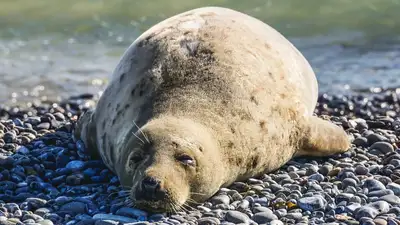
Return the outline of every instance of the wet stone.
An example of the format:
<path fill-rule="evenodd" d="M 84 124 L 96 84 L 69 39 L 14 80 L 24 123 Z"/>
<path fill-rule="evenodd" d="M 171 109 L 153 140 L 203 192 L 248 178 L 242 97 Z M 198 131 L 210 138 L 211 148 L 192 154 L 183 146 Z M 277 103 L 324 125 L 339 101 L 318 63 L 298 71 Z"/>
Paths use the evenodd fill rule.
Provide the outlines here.
<path fill-rule="evenodd" d="M 298 201 L 298 204 L 301 209 L 308 211 L 313 211 L 323 209 L 325 209 L 327 202 L 322 196 L 316 195 L 315 196 L 307 197 L 300 198 Z"/>
<path fill-rule="evenodd" d="M 371 192 L 372 191 L 377 191 L 386 189 L 385 185 L 381 182 L 377 180 L 373 179 L 366 179 L 363 184 L 362 187 L 367 189 Z"/>
<path fill-rule="evenodd" d="M 230 203 L 230 199 L 228 195 L 218 195 L 214 197 L 211 200 L 211 202 L 215 205 L 221 204 L 225 205 L 229 205 Z"/>
<path fill-rule="evenodd" d="M 393 145 L 389 144 L 391 143 L 385 142 L 376 142 L 370 146 L 370 149 L 376 149 L 383 153 L 384 154 L 386 154 L 394 151 Z"/>
<path fill-rule="evenodd" d="M 389 189 L 393 191 L 395 195 L 400 195 L 400 184 L 394 183 L 390 183 L 386 185 L 387 189 Z"/>
<path fill-rule="evenodd" d="M 245 214 L 241 212 L 237 211 L 228 211 L 225 216 L 225 220 L 229 222 L 236 223 L 234 224 L 244 223 L 248 223 L 249 219 L 249 217 Z"/>
<path fill-rule="evenodd" d="M 400 205 L 400 197 L 399 197 L 394 194 L 389 194 L 387 195 L 382 196 L 378 199 L 381 200 L 385 201 L 392 205 Z"/>
<path fill-rule="evenodd" d="M 277 220 L 279 218 L 271 211 L 266 211 L 262 212 L 259 212 L 253 215 L 252 220 L 256 222 L 257 223 L 262 223 L 269 222 L 273 220 Z"/>
<path fill-rule="evenodd" d="M 128 217 L 137 218 L 135 219 L 145 220 L 147 217 L 147 213 L 141 210 L 132 208 L 124 207 L 122 207 L 116 211 L 116 215 L 124 216 Z"/>
<path fill-rule="evenodd" d="M 218 225 L 220 224 L 220 220 L 218 218 L 212 217 L 204 217 L 202 218 L 201 218 L 196 222 L 200 225 Z"/>
<path fill-rule="evenodd" d="M 81 214 L 86 212 L 86 204 L 81 202 L 73 202 L 75 201 L 67 203 L 60 207 L 59 211 L 61 211 L 72 215 Z"/>
<path fill-rule="evenodd" d="M 361 217 L 374 218 L 381 213 L 385 213 L 389 211 L 390 206 L 387 202 L 383 201 L 375 201 L 377 202 L 370 203 L 357 209 L 355 212 L 355 218 L 358 219 L 363 218 Z"/>

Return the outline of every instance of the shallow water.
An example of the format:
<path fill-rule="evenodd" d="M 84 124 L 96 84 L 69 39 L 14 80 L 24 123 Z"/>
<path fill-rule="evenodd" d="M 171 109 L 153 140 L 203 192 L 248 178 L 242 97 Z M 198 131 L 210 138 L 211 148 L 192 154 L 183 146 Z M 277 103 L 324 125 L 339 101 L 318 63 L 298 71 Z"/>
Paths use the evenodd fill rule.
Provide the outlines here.
<path fill-rule="evenodd" d="M 102 90 L 123 52 L 138 35 L 152 25 L 168 17 L 192 8 L 209 5 L 229 7 L 254 16 L 273 26 L 292 41 L 307 58 L 315 70 L 320 86 L 320 92 L 346 93 L 372 87 L 394 87 L 400 85 L 400 12 L 400 0 L 364 0 L 360 1 L 348 0 L 251 0 L 247 1 L 235 0 L 194 0 L 190 1 L 174 0 L 167 1 L 127 0 L 71 0 L 67 1 L 55 0 L 0 0 L 0 104 L 31 99 L 36 96 L 46 96 L 50 99 L 84 93 L 97 93 Z"/>

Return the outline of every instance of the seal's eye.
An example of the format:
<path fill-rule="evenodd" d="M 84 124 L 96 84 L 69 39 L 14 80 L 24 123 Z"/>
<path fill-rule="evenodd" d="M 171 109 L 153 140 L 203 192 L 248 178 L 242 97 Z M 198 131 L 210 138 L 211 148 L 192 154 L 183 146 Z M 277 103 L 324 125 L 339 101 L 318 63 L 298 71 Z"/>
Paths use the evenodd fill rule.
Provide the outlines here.
<path fill-rule="evenodd" d="M 143 156 L 140 154 L 134 154 L 130 157 L 129 162 L 129 163 L 132 168 L 136 166 L 139 162 L 143 160 Z"/>
<path fill-rule="evenodd" d="M 183 164 L 189 166 L 195 166 L 195 160 L 191 157 L 189 155 L 183 154 L 184 155 L 180 155 L 175 158 Z"/>

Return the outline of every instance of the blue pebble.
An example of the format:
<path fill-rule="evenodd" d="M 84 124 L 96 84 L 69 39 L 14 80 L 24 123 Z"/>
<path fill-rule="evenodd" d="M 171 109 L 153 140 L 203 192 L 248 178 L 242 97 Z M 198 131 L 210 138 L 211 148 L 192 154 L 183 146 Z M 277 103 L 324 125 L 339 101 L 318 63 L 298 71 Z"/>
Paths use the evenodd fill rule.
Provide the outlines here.
<path fill-rule="evenodd" d="M 320 182 L 324 181 L 325 177 L 321 174 L 318 173 L 310 175 L 308 179 L 310 180 L 314 180 Z"/>
<path fill-rule="evenodd" d="M 66 175 L 62 175 L 57 177 L 56 177 L 51 180 L 52 185 L 55 185 L 56 186 L 64 182 L 66 177 Z"/>
<path fill-rule="evenodd" d="M 92 177 L 92 176 L 96 175 L 96 170 L 92 168 L 89 168 L 85 170 L 84 169 L 83 174 L 88 177 Z"/>
<path fill-rule="evenodd" d="M 140 216 L 136 219 L 139 221 L 146 221 L 147 219 L 147 217 L 145 216 Z"/>
<path fill-rule="evenodd" d="M 22 146 L 17 149 L 17 153 L 21 154 L 25 154 L 24 155 L 29 153 L 30 152 L 29 149 L 24 146 Z"/>
<path fill-rule="evenodd" d="M 46 146 L 43 141 L 35 141 L 34 143 L 33 141 L 33 146 L 35 149 L 40 148 L 44 148 L 42 147 Z"/>
<path fill-rule="evenodd" d="M 60 169 L 56 169 L 56 172 L 55 170 L 57 176 L 63 175 L 67 175 L 73 172 L 73 170 L 68 168 L 58 168 Z"/>
<path fill-rule="evenodd" d="M 86 153 L 86 148 L 82 140 L 79 140 L 75 143 L 76 145 L 77 150 L 81 152 Z"/>
<path fill-rule="evenodd" d="M 83 161 L 77 160 L 76 160 L 69 162 L 66 166 L 66 168 L 74 170 L 82 170 L 84 168 L 85 164 Z"/>
<path fill-rule="evenodd" d="M 119 182 L 119 180 L 117 176 L 113 176 L 110 181 L 111 184 L 115 184 Z"/>
<path fill-rule="evenodd" d="M 91 161 L 86 161 L 86 166 L 89 168 L 106 168 L 105 164 L 100 160 L 89 160 Z"/>
<path fill-rule="evenodd" d="M 69 157 L 63 154 L 58 154 L 56 158 L 56 167 L 59 168 L 63 168 L 67 165 L 70 160 Z"/>
<path fill-rule="evenodd" d="M 16 126 L 23 127 L 23 122 L 19 119 L 17 118 L 13 120 L 13 122 Z"/>
<path fill-rule="evenodd" d="M 68 153 L 68 149 L 61 147 L 49 147 L 48 151 L 49 150 L 54 154 L 66 154 Z"/>
<path fill-rule="evenodd" d="M 92 176 L 90 179 L 94 182 L 102 182 L 104 179 L 100 176 Z"/>

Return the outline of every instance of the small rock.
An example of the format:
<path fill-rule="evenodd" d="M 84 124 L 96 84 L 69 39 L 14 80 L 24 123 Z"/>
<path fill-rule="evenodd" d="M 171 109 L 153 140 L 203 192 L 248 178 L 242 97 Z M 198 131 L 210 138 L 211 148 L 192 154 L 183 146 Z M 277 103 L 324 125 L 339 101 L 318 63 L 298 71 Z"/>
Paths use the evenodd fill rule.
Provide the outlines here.
<path fill-rule="evenodd" d="M 245 214 L 241 212 L 233 210 L 232 211 L 228 211 L 225 216 L 225 220 L 236 224 L 243 223 L 248 223 L 249 221 L 249 217 Z"/>
<path fill-rule="evenodd" d="M 204 217 L 202 218 L 201 218 L 197 221 L 198 225 L 218 225 L 220 224 L 220 220 L 218 218 L 212 217 Z"/>
<path fill-rule="evenodd" d="M 215 205 L 221 204 L 228 205 L 230 204 L 230 199 L 228 195 L 225 195 L 221 194 L 223 195 L 218 195 L 213 197 L 210 201 Z"/>
<path fill-rule="evenodd" d="M 276 220 L 279 218 L 271 211 L 266 211 L 262 212 L 259 212 L 253 215 L 252 220 L 259 224 L 272 221 L 272 220 Z"/>
<path fill-rule="evenodd" d="M 363 184 L 362 186 L 363 188 L 367 188 L 369 192 L 374 191 L 382 190 L 386 189 L 385 185 L 381 182 L 377 180 L 373 179 L 365 179 Z"/>
<path fill-rule="evenodd" d="M 93 219 L 102 220 L 111 220 L 118 221 L 124 223 L 128 223 L 137 222 L 137 220 L 133 219 L 128 217 L 115 215 L 111 214 L 106 214 L 98 213 L 100 214 L 95 214 L 93 217 Z"/>
<path fill-rule="evenodd" d="M 390 194 L 382 196 L 378 199 L 381 200 L 385 201 L 392 205 L 400 205 L 400 198 L 394 194 Z"/>
<path fill-rule="evenodd" d="M 387 154 L 387 153 L 395 151 L 394 150 L 393 145 L 391 145 L 391 144 L 387 142 L 383 142 L 379 141 L 380 142 L 376 142 L 370 146 L 370 149 L 376 149 L 383 153 L 383 154 Z"/>
<path fill-rule="evenodd" d="M 66 168 L 74 170 L 82 170 L 84 168 L 85 164 L 83 161 L 77 160 L 76 160 L 69 162 L 66 166 Z"/>
<path fill-rule="evenodd" d="M 38 224 L 43 225 L 53 225 L 53 222 L 51 220 L 45 219 L 43 220 L 38 222 Z"/>
<path fill-rule="evenodd" d="M 388 184 L 387 184 L 386 188 L 391 190 L 393 191 L 395 195 L 400 195 L 400 184 L 394 183 L 390 183 Z"/>
<path fill-rule="evenodd" d="M 70 213 L 72 215 L 74 215 L 86 213 L 86 204 L 82 202 L 72 201 L 74 202 L 71 202 L 67 203 L 62 206 L 61 207 L 59 211 L 62 211 Z"/>
<path fill-rule="evenodd" d="M 319 195 L 314 195 L 316 196 L 306 197 L 301 198 L 298 200 L 298 204 L 301 209 L 308 211 L 324 210 L 327 204 L 327 202 L 323 197 Z"/>
<path fill-rule="evenodd" d="M 380 200 L 363 206 L 357 209 L 355 213 L 355 218 L 358 219 L 362 218 L 363 217 L 374 218 L 378 215 L 382 213 L 385 213 L 389 211 L 390 206 L 387 202 L 383 201 Z"/>
<path fill-rule="evenodd" d="M 141 210 L 132 208 L 125 207 L 121 207 L 123 208 L 118 209 L 116 213 L 115 214 L 117 215 L 129 217 L 136 218 L 136 219 L 140 218 L 141 220 L 145 220 L 147 217 L 147 213 Z"/>

